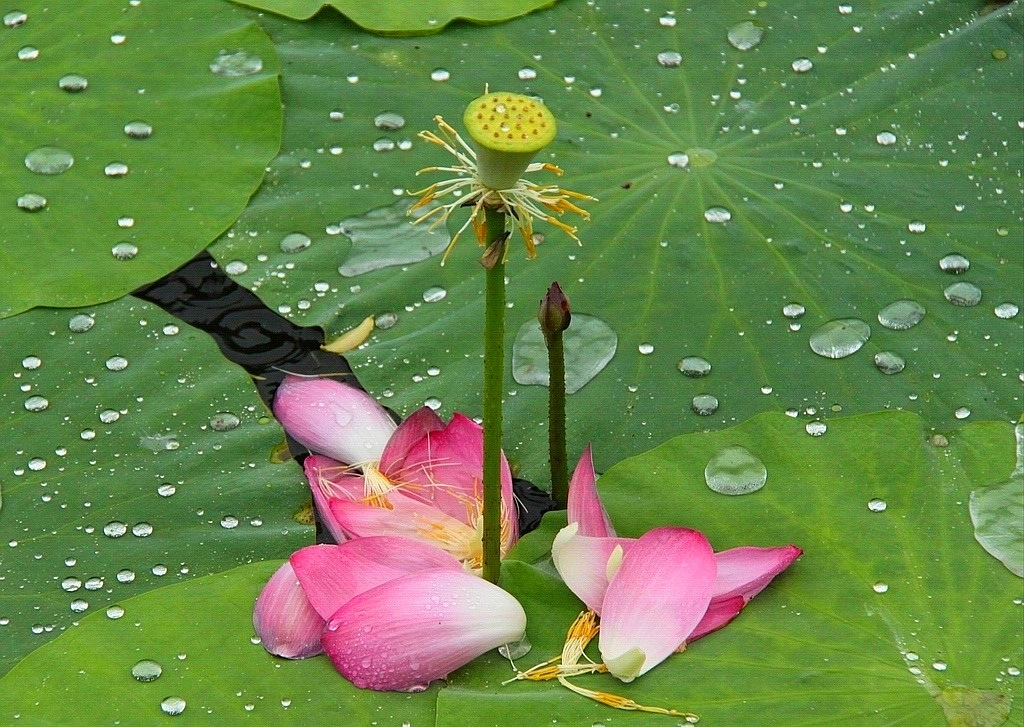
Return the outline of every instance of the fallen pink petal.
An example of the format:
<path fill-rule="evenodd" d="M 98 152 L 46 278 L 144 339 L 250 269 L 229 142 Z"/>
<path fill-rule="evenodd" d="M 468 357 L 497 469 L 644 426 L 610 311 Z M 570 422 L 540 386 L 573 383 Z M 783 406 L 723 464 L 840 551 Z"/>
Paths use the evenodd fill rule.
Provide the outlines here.
<path fill-rule="evenodd" d="M 256 601 L 253 611 L 253 626 L 264 648 L 272 654 L 291 659 L 302 659 L 322 653 L 321 636 L 325 622 L 310 603 L 290 563 L 286 561 L 273 575 L 264 587 Z"/>

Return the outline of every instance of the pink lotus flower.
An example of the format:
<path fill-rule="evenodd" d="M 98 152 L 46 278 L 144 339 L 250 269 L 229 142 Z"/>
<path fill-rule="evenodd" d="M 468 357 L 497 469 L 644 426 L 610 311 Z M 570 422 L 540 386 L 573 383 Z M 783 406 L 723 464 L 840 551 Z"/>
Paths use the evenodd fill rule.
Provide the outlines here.
<path fill-rule="evenodd" d="M 447 425 L 427 406 L 411 414 L 397 429 L 382 407 L 364 392 L 334 380 L 288 377 L 279 388 L 274 403 L 274 413 L 291 436 L 318 454 L 306 458 L 305 471 L 324 524 L 337 541 L 373 535 L 401 535 L 439 546 L 473 569 L 480 569 L 482 554 L 482 430 L 476 423 L 457 412 Z M 518 540 L 518 525 L 508 464 L 502 456 L 502 554 Z"/>
<path fill-rule="evenodd" d="M 765 548 L 743 547 L 714 553 L 704 534 L 682 527 L 657 527 L 637 539 L 617 537 L 597 493 L 591 454 L 588 446 L 575 470 L 570 487 L 568 506 L 568 525 L 558 533 L 551 548 L 554 564 L 569 588 L 590 608 L 601 616 L 599 648 L 610 673 L 627 682 L 646 672 L 690 642 L 720 628 L 738 616 L 747 603 L 803 552 L 795 546 Z"/>
<path fill-rule="evenodd" d="M 337 545 L 317 545 L 297 550 L 270 580 L 257 600 L 253 623 L 268 652 L 297 659 L 325 651 L 339 672 L 358 687 L 379 690 L 417 691 L 497 646 L 522 639 L 527 618 L 520 604 L 507 592 L 465 571 L 459 561 L 436 547 L 402 537 L 364 537 Z"/>

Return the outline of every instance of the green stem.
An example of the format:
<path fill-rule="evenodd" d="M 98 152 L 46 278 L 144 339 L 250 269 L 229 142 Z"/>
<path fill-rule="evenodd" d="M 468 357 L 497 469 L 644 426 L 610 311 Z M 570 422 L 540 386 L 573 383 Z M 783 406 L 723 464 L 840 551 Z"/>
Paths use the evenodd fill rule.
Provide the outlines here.
<path fill-rule="evenodd" d="M 500 575 L 501 521 L 501 466 L 502 422 L 502 398 L 504 383 L 505 268 L 503 250 L 493 256 L 493 265 L 486 268 L 484 343 L 483 418 L 484 445 L 483 489 L 482 576 L 491 583 L 497 583 Z M 503 212 L 485 209 L 486 243 L 489 247 L 504 234 L 506 218 Z"/>
<path fill-rule="evenodd" d="M 559 508 L 567 508 L 569 486 L 566 449 L 565 376 L 563 336 L 560 330 L 547 337 L 548 360 L 550 377 L 549 384 L 549 458 L 551 474 L 551 495 Z"/>

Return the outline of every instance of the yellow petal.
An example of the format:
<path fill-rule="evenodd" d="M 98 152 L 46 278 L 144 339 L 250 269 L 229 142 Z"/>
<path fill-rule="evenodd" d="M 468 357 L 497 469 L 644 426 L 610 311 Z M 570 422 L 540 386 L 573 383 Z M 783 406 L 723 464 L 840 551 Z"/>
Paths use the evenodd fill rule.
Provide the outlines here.
<path fill-rule="evenodd" d="M 340 354 L 353 350 L 366 341 L 374 328 L 374 318 L 370 316 L 363 320 L 360 324 L 339 336 L 330 342 L 321 347 L 324 351 Z"/>

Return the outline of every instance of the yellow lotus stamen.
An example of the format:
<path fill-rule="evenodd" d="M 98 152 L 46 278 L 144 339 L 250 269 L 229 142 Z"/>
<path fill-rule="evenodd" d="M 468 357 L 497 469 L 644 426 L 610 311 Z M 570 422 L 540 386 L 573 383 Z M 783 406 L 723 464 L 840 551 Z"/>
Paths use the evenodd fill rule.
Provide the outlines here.
<path fill-rule="evenodd" d="M 658 707 L 642 705 L 631 699 L 605 692 L 587 689 L 571 683 L 564 677 L 558 677 L 559 682 L 569 690 L 598 702 L 614 708 L 629 711 L 636 711 L 682 717 L 690 723 L 695 723 L 699 720 L 699 716 L 693 713 L 685 712 Z"/>
<path fill-rule="evenodd" d="M 326 351 L 341 354 L 355 349 L 360 345 L 365 342 L 374 329 L 374 316 L 369 316 L 363 320 L 360 324 L 342 334 L 329 343 L 325 344 L 321 348 Z"/>
<path fill-rule="evenodd" d="M 363 502 L 374 507 L 389 509 L 394 509 L 387 496 L 390 491 L 397 489 L 396 485 L 378 469 L 380 463 L 374 462 L 366 462 L 361 465 L 364 479 L 364 495 Z"/>

